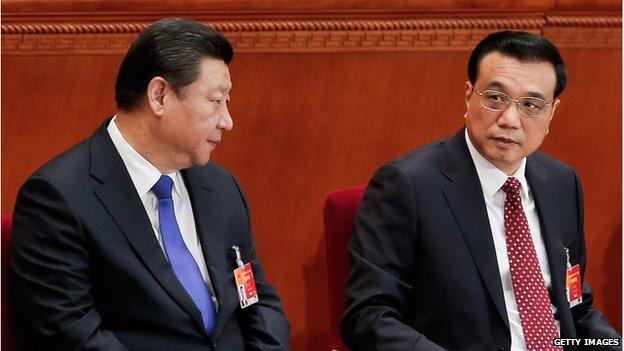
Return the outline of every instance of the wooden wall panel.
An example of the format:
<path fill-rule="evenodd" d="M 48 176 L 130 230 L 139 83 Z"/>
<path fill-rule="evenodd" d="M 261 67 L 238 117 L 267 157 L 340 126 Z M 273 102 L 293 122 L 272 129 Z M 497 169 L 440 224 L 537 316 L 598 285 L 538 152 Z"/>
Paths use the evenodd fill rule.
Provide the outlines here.
<path fill-rule="evenodd" d="M 279 289 L 286 302 L 288 315 L 296 326 L 293 332 L 294 344 L 305 350 L 321 350 L 326 320 L 318 313 L 327 309 L 324 248 L 322 234 L 322 206 L 326 195 L 330 190 L 350 185 L 366 183 L 375 169 L 381 164 L 418 145 L 456 131 L 462 123 L 463 67 L 442 64 L 427 70 L 421 69 L 420 63 L 436 62 L 440 55 L 435 53 L 411 54 L 382 53 L 358 54 L 279 55 L 240 55 L 232 66 L 233 78 L 238 81 L 232 96 L 232 113 L 237 123 L 217 156 L 239 176 L 250 198 L 256 235 L 261 235 L 258 246 Z M 466 61 L 466 52 L 450 53 L 443 62 Z M 245 80 L 258 71 L 270 79 Z M 436 79 L 450 84 L 432 85 Z M 448 86 L 459 88 L 453 92 Z"/>
<path fill-rule="evenodd" d="M 251 1 L 247 2 L 199 1 L 168 1 L 152 2 L 154 13 L 145 14 L 136 2 L 90 1 L 77 11 L 73 1 L 3 1 L 2 48 L 2 213 L 11 212 L 19 185 L 44 161 L 89 135 L 114 110 L 113 87 L 118 65 L 132 37 L 151 20 L 163 15 L 182 14 L 188 6 L 201 12 L 196 18 L 204 19 L 231 38 L 237 49 L 230 68 L 234 84 L 231 106 L 235 129 L 225 136 L 213 159 L 235 172 L 249 197 L 258 249 L 269 276 L 284 300 L 286 312 L 293 326 L 293 350 L 322 350 L 325 342 L 327 301 L 321 205 L 331 189 L 366 183 L 377 166 L 409 150 L 455 132 L 463 125 L 465 67 L 471 47 L 487 32 L 504 28 L 519 28 L 545 34 L 559 46 L 569 67 L 570 83 L 542 149 L 577 168 L 585 185 L 586 225 L 589 262 L 587 277 L 597 294 L 595 304 L 604 311 L 611 323 L 621 330 L 621 23 L 619 3 L 610 1 L 527 1 L 503 3 L 512 11 L 497 12 L 477 1 L 389 2 L 366 0 L 358 8 L 353 1 Z"/>

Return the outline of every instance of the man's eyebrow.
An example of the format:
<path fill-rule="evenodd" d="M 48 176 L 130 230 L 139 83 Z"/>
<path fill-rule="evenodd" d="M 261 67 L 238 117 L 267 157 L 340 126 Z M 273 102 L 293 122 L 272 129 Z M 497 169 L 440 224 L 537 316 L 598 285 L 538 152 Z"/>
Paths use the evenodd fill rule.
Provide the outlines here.
<path fill-rule="evenodd" d="M 494 82 L 490 82 L 485 88 L 486 89 L 496 88 L 501 90 L 505 90 L 506 88 L 506 87 L 503 83 L 496 81 L 492 81 Z"/>
<path fill-rule="evenodd" d="M 493 81 L 488 84 L 485 88 L 485 89 L 489 89 L 494 88 L 505 91 L 508 87 L 506 85 L 498 81 Z M 532 97 L 541 99 L 547 102 L 547 98 L 541 93 L 537 92 L 528 92 L 524 94 L 521 96 L 526 97 Z"/>
<path fill-rule="evenodd" d="M 532 97 L 541 99 L 545 101 L 547 101 L 547 98 L 545 96 L 538 92 L 529 92 L 524 95 L 524 96 L 528 97 Z"/>

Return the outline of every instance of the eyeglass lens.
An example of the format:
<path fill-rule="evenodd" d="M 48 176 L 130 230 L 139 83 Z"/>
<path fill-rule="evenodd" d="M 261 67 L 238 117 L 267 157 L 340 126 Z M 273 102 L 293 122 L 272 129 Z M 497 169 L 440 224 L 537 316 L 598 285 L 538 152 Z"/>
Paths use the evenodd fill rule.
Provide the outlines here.
<path fill-rule="evenodd" d="M 483 107 L 496 111 L 501 111 L 507 108 L 510 102 L 515 101 L 508 96 L 500 92 L 491 90 L 486 90 L 481 93 L 481 103 Z M 531 97 L 523 97 L 517 100 L 518 107 L 521 112 L 527 115 L 537 115 L 544 111 L 547 105 L 543 100 Z"/>

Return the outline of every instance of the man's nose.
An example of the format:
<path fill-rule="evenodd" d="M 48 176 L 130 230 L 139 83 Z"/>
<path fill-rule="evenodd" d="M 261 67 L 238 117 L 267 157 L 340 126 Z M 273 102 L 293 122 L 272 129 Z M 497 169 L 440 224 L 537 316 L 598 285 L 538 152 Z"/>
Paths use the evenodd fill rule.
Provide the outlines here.
<path fill-rule="evenodd" d="M 514 101 L 510 101 L 506 108 L 501 111 L 499 116 L 497 122 L 500 127 L 511 128 L 519 128 L 521 125 L 521 115 L 518 104 Z"/>
<path fill-rule="evenodd" d="M 223 108 L 222 114 L 219 121 L 218 127 L 226 131 L 230 131 L 233 127 L 233 121 L 228 108 L 226 104 Z"/>

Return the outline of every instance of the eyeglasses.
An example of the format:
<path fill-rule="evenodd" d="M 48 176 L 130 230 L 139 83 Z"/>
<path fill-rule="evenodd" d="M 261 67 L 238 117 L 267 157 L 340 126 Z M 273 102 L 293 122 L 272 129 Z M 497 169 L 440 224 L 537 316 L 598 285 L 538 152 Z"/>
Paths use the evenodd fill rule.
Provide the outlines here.
<path fill-rule="evenodd" d="M 520 112 L 525 115 L 533 117 L 538 117 L 544 113 L 552 104 L 553 101 L 548 102 L 536 97 L 522 97 L 518 99 L 514 99 L 503 93 L 498 91 L 489 89 L 479 92 L 473 88 L 474 92 L 480 96 L 480 102 L 481 106 L 488 110 L 500 112 L 506 109 L 511 102 L 515 102 L 517 105 Z"/>

